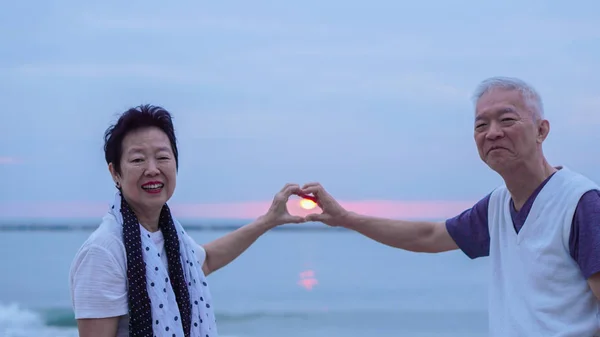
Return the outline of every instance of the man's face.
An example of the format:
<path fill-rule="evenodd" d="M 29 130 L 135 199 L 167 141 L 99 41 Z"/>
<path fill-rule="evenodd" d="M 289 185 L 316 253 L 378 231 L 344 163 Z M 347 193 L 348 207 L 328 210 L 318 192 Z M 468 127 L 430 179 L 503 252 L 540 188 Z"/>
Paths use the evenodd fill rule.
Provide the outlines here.
<path fill-rule="evenodd" d="M 547 120 L 537 120 L 532 110 L 521 93 L 516 90 L 492 89 L 481 97 L 477 103 L 476 107 L 474 137 L 480 157 L 490 168 L 499 173 L 506 173 L 518 166 L 537 159 L 536 152 L 541 150 L 541 144 L 549 132 L 549 125 Z"/>

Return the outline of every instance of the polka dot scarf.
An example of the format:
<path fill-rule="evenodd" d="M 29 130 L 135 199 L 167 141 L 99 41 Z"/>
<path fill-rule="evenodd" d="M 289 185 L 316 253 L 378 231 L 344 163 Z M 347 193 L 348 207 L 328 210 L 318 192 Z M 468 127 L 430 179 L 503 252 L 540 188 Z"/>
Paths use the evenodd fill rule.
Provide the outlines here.
<path fill-rule="evenodd" d="M 164 266 L 157 248 L 149 235 L 142 235 L 137 218 L 125 200 L 118 191 L 111 212 L 123 227 L 123 237 L 127 258 L 128 299 L 129 305 L 129 337 L 152 337 L 156 336 L 183 337 L 218 337 L 215 316 L 211 305 L 212 301 L 207 282 L 195 253 L 194 246 L 179 223 L 172 217 L 168 205 L 164 205 L 159 218 L 159 228 L 164 236 L 168 267 Z"/>

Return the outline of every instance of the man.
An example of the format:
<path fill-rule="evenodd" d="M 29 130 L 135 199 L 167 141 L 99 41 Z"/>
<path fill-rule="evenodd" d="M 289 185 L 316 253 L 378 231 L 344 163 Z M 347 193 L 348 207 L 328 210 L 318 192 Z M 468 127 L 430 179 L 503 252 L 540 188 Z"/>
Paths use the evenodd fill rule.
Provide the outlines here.
<path fill-rule="evenodd" d="M 588 179 L 564 167 L 553 167 L 546 160 L 541 147 L 550 130 L 549 122 L 544 117 L 542 100 L 536 90 L 519 79 L 498 77 L 483 81 L 476 90 L 474 138 L 481 159 L 504 179 L 504 184 L 458 216 L 439 223 L 385 219 L 360 215 L 346 210 L 317 182 L 303 186 L 303 192 L 316 198 L 323 212 L 309 215 L 306 220 L 319 221 L 331 226 L 341 226 L 358 232 L 383 244 L 411 251 L 433 253 L 460 249 L 471 259 L 487 256 L 491 259 L 489 318 L 491 336 L 600 336 L 600 188 Z"/>

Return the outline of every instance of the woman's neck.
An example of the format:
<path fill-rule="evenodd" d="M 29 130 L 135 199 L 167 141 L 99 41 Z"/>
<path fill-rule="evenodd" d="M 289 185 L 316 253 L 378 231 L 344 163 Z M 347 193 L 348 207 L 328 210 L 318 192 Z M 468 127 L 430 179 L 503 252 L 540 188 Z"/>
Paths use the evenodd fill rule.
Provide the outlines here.
<path fill-rule="evenodd" d="M 134 205 L 130 205 L 140 224 L 143 227 L 150 232 L 157 232 L 159 229 L 159 218 L 161 209 L 155 210 L 145 210 L 138 208 L 137 209 Z"/>
<path fill-rule="evenodd" d="M 138 217 L 138 218 L 140 225 L 150 232 L 157 232 L 159 229 L 158 222 L 158 218 L 154 221 L 143 220 L 142 218 Z"/>

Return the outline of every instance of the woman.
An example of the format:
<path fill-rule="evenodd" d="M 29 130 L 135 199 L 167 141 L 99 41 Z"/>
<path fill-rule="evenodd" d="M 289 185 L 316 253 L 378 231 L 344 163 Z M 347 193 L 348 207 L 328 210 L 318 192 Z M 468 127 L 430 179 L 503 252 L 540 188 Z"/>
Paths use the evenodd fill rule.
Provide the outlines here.
<path fill-rule="evenodd" d="M 201 247 L 188 235 L 170 212 L 167 202 L 175 190 L 178 165 L 178 153 L 173 125 L 170 113 L 160 107 L 145 105 L 127 110 L 105 133 L 105 158 L 117 189 L 114 200 L 99 226 L 85 242 L 75 256 L 70 272 L 70 283 L 72 302 L 81 337 L 150 336 L 217 337 L 217 330 L 211 297 L 206 276 L 231 262 L 243 252 L 261 235 L 272 228 L 282 224 L 304 222 L 304 218 L 290 215 L 287 210 L 286 203 L 290 195 L 300 193 L 299 185 L 288 184 L 276 195 L 268 212 L 253 222 Z"/>

